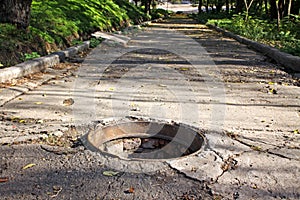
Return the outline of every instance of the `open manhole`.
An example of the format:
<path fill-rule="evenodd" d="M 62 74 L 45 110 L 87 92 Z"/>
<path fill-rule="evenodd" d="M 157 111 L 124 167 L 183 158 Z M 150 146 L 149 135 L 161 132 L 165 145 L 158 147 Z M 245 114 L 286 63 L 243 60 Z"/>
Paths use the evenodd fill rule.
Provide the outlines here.
<path fill-rule="evenodd" d="M 116 156 L 125 159 L 169 159 L 181 157 L 193 154 L 198 152 L 202 149 L 205 139 L 198 129 L 179 123 L 174 123 L 140 120 L 131 120 L 100 124 L 95 129 L 90 131 L 86 136 L 86 146 L 90 149 L 100 151 L 103 153 Z"/>

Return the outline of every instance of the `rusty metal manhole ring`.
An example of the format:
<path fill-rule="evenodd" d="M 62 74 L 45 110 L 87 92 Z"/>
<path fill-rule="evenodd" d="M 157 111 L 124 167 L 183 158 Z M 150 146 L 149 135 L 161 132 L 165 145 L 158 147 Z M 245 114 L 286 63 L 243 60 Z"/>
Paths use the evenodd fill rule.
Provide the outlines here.
<path fill-rule="evenodd" d="M 123 119 L 102 120 L 94 129 L 89 131 L 84 137 L 84 143 L 87 149 L 118 158 L 128 160 L 144 160 L 157 161 L 181 158 L 187 156 L 196 154 L 203 150 L 206 142 L 205 137 L 199 129 L 188 125 L 171 121 L 158 120 L 132 117 L 127 117 Z"/>

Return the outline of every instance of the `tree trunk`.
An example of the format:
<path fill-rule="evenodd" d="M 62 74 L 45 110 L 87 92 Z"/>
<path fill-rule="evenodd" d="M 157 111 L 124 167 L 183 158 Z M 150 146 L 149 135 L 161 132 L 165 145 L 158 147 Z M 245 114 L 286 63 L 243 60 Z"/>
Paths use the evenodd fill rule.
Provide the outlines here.
<path fill-rule="evenodd" d="M 15 24 L 20 28 L 26 29 L 29 25 L 30 21 L 30 13 L 32 0 L 1 0 L 0 3 L 0 22 L 4 23 L 8 23 Z"/>
<path fill-rule="evenodd" d="M 152 13 L 151 12 L 151 6 L 152 0 L 148 0 L 147 7 L 148 5 L 147 11 L 148 9 L 148 14 Z"/>
<path fill-rule="evenodd" d="M 144 6 L 144 13 L 146 14 L 150 14 L 150 10 L 151 0 L 142 0 L 142 6 Z"/>
<path fill-rule="evenodd" d="M 226 13 L 229 13 L 229 0 L 225 0 L 226 9 Z"/>
<path fill-rule="evenodd" d="M 299 10 L 300 12 L 300 1 L 298 0 L 294 0 L 292 1 L 291 10 L 291 14 L 298 15 L 300 14 Z"/>
<path fill-rule="evenodd" d="M 199 0 L 198 8 L 198 12 L 199 14 L 202 13 L 202 9 L 203 1 L 201 0 Z"/>
<path fill-rule="evenodd" d="M 281 19 L 280 13 L 279 2 L 277 5 L 277 23 L 278 33 L 280 31 L 280 27 Z"/>
<path fill-rule="evenodd" d="M 236 8 L 235 12 L 238 13 L 242 13 L 243 9 L 243 4 L 244 6 L 243 0 L 236 0 Z"/>
<path fill-rule="evenodd" d="M 277 9 L 276 0 L 269 0 L 270 4 L 270 18 L 273 19 L 277 19 L 278 15 L 277 17 Z"/>
<path fill-rule="evenodd" d="M 206 13 L 210 12 L 209 11 L 209 0 L 206 0 L 206 7 L 205 5 L 206 9 Z"/>
<path fill-rule="evenodd" d="M 284 13 L 284 0 L 279 0 L 278 3 L 278 8 L 277 6 L 278 10 L 278 14 L 280 19 L 283 19 Z"/>
<path fill-rule="evenodd" d="M 220 13 L 220 12 L 222 8 L 223 4 L 222 0 L 218 0 L 216 4 L 216 12 L 219 13 Z"/>
<path fill-rule="evenodd" d="M 266 16 L 269 14 L 268 9 L 268 0 L 264 0 L 265 8 L 265 12 Z"/>
<path fill-rule="evenodd" d="M 287 0 L 285 13 L 287 17 L 288 16 L 291 14 L 291 10 L 292 0 Z"/>
<path fill-rule="evenodd" d="M 244 3 L 246 8 L 246 12 L 245 21 L 247 21 L 249 16 L 249 11 L 254 1 L 255 0 L 251 0 L 249 4 L 248 4 L 247 0 L 244 0 Z"/>

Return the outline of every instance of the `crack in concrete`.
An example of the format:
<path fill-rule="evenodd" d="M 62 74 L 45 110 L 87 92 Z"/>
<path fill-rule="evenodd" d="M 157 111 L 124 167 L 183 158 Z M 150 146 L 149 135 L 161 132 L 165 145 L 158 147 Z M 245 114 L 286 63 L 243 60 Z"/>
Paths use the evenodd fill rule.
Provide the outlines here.
<path fill-rule="evenodd" d="M 218 152 L 214 149 L 213 149 L 209 143 L 209 141 L 206 145 L 205 149 L 203 150 L 207 151 L 208 150 L 213 152 L 220 158 L 222 159 L 220 160 L 224 160 L 224 159 L 220 152 Z"/>
<path fill-rule="evenodd" d="M 219 179 L 220 178 L 227 172 L 231 170 L 234 170 L 239 166 L 237 165 L 238 161 L 233 158 L 236 157 L 237 157 L 246 152 L 243 152 L 239 154 L 234 154 L 228 157 L 227 159 L 223 160 L 223 165 L 222 163 L 221 168 L 223 171 L 220 175 L 219 174 L 214 182 L 215 183 L 217 183 Z"/>
<path fill-rule="evenodd" d="M 47 72 L 43 72 L 44 75 L 49 75 L 45 78 L 42 77 L 35 82 L 34 82 L 30 80 L 25 82 L 29 83 L 33 83 L 35 85 L 33 86 L 21 84 L 18 84 L 12 87 L 7 87 L 4 89 L 13 90 L 17 90 L 15 91 L 20 93 L 16 95 L 15 95 L 7 100 L 1 103 L 0 107 L 3 107 L 8 103 L 18 98 L 23 95 L 27 94 L 28 92 L 33 91 L 37 88 L 43 85 L 47 84 L 51 81 L 56 80 L 60 80 L 64 78 L 69 78 L 75 75 L 73 74 L 75 73 L 72 72 L 76 71 L 76 68 L 67 68 L 69 69 L 65 69 L 58 72 L 58 74 L 48 74 Z M 21 86 L 22 85 L 22 89 L 23 90 L 19 89 L 16 88 Z M 67 76 L 63 76 L 64 74 L 68 74 Z"/>
<path fill-rule="evenodd" d="M 270 152 L 271 148 L 269 148 L 264 150 L 258 149 L 260 148 L 255 148 L 255 146 L 251 144 L 248 144 L 248 143 L 237 138 L 237 136 L 233 137 L 230 138 L 240 143 L 249 147 L 254 151 L 263 152 L 273 155 L 283 158 L 291 160 L 300 160 L 298 159 L 292 158 L 278 153 L 272 152 Z M 278 148 L 282 148 L 284 147 L 280 146 L 264 143 L 265 144 L 274 146 Z M 249 139 L 250 141 L 255 142 L 254 140 Z M 248 140 L 245 138 L 244 138 L 244 139 Z M 250 151 L 245 151 L 248 152 Z M 245 153 L 244 151 L 243 153 Z"/>
<path fill-rule="evenodd" d="M 300 159 L 291 158 L 278 153 L 268 151 L 272 149 L 267 149 L 265 152 L 269 154 L 277 156 L 283 158 L 291 160 L 300 160 Z"/>
<path fill-rule="evenodd" d="M 232 139 L 240 143 L 249 147 L 254 146 L 252 145 L 249 146 L 249 144 L 241 140 L 242 139 L 251 141 L 251 142 L 264 144 L 267 145 L 278 147 L 277 145 L 271 144 L 268 143 L 260 140 L 260 141 L 255 140 L 250 138 L 247 138 L 243 136 L 240 136 L 238 134 L 234 134 L 230 132 L 227 132 L 226 135 Z M 238 139 L 239 136 L 241 139 Z"/>
<path fill-rule="evenodd" d="M 200 180 L 192 176 L 190 176 L 187 174 L 174 167 L 170 166 L 172 165 L 168 163 L 166 164 L 170 167 L 169 168 L 175 171 L 180 174 L 184 175 L 184 177 L 188 178 L 188 179 L 196 181 L 200 183 L 206 183 L 206 181 L 202 180 Z"/>
<path fill-rule="evenodd" d="M 52 77 L 47 79 L 42 81 L 43 82 L 38 82 L 37 85 L 36 85 L 32 87 L 25 87 L 23 91 L 19 90 L 20 94 L 16 95 L 15 95 L 11 98 L 3 102 L 0 106 L 1 107 L 5 106 L 8 103 L 18 98 L 23 95 L 27 94 L 28 92 L 32 91 L 37 88 L 43 85 L 48 83 L 49 82 L 53 79 L 54 81 L 55 77 Z M 13 88 L 7 88 L 5 89 L 11 90 L 15 89 Z"/>

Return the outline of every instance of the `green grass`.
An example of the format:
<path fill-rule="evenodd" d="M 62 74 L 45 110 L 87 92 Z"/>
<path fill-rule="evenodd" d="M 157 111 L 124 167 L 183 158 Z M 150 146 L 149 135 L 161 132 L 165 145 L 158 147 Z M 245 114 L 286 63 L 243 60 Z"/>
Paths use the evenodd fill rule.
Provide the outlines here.
<path fill-rule="evenodd" d="M 215 15 L 204 14 L 197 17 L 200 23 L 206 22 L 210 24 L 216 25 L 229 31 L 253 40 L 275 47 L 285 52 L 289 53 L 293 55 L 300 56 L 300 16 L 291 16 L 290 18 L 286 18 L 282 20 L 280 26 L 280 31 L 278 28 L 276 21 L 271 21 L 257 17 L 253 17 L 249 16 L 248 20 L 245 22 L 245 15 L 235 15 L 231 16 L 229 15 L 225 16 L 214 14 Z"/>
<path fill-rule="evenodd" d="M 50 1 L 40 0 L 33 0 L 31 10 L 31 21 L 28 30 L 18 30 L 15 25 L 5 24 L 0 24 L 0 62 L 5 66 L 13 65 L 24 60 L 24 55 L 32 55 L 34 51 L 39 55 L 45 55 L 57 50 L 65 48 L 75 44 L 80 44 L 80 41 L 90 39 L 90 34 L 96 31 L 112 31 L 121 29 L 131 23 L 139 23 L 147 18 L 140 10 L 126 0 L 76 0 L 54 0 Z"/>

